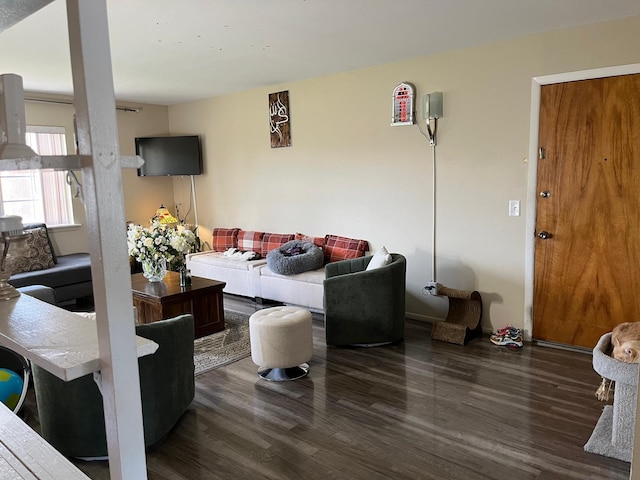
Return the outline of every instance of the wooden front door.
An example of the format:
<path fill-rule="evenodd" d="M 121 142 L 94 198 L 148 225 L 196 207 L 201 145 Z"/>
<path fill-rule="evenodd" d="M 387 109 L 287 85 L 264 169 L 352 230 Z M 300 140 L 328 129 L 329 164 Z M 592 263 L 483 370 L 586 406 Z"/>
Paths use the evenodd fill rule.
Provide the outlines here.
<path fill-rule="evenodd" d="M 540 340 L 593 349 L 600 336 L 622 322 L 640 320 L 640 74 L 612 77 L 543 86 L 541 90 L 539 145 L 543 152 L 538 159 L 536 236 L 534 276 L 533 337 Z"/>

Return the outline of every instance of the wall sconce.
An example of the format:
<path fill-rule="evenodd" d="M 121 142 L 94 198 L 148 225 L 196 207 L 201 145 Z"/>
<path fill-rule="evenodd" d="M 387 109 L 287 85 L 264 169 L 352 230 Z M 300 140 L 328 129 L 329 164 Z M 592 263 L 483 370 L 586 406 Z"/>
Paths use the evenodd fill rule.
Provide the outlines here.
<path fill-rule="evenodd" d="M 25 116 L 24 98 L 22 77 L 14 74 L 4 74 L 0 76 L 0 129 L 2 133 L 0 148 L 0 159 L 7 159 L 28 158 L 38 156 L 25 142 L 26 123 Z"/>
<path fill-rule="evenodd" d="M 0 248 L 2 248 L 2 256 L 0 262 L 0 301 L 8 300 L 20 296 L 20 294 L 8 281 L 12 273 L 13 273 L 7 264 L 7 259 L 10 247 L 26 239 L 29 236 L 23 232 L 22 218 L 18 216 L 5 216 L 0 218 Z"/>
<path fill-rule="evenodd" d="M 430 145 L 435 147 L 437 143 L 437 120 L 443 116 L 443 96 L 442 92 L 434 92 L 429 94 L 425 94 L 423 97 L 423 118 L 426 123 L 427 132 L 430 140 Z"/>

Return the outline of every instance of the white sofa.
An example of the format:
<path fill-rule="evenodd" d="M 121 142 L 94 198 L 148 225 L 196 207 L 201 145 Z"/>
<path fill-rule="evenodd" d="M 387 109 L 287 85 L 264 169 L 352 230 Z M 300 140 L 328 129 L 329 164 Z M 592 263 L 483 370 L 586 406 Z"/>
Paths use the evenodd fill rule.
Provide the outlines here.
<path fill-rule="evenodd" d="M 254 260 L 243 260 L 226 258 L 222 252 L 201 252 L 187 256 L 187 266 L 191 271 L 192 275 L 226 282 L 225 293 L 248 297 L 258 300 L 270 300 L 304 307 L 312 310 L 323 311 L 323 293 L 324 267 L 319 269 L 310 271 L 295 275 L 282 275 L 272 272 L 267 265 L 266 259 Z"/>
<path fill-rule="evenodd" d="M 368 248 L 368 242 L 334 235 L 327 235 L 323 237 L 308 237 L 301 234 L 268 234 L 261 232 L 214 228 L 212 243 L 216 251 L 199 252 L 187 256 L 187 265 L 192 275 L 227 282 L 223 292 L 252 298 L 258 301 L 269 300 L 287 304 L 301 306 L 314 311 L 323 311 L 323 282 L 325 278 L 324 267 L 294 275 L 283 275 L 275 273 L 267 266 L 266 255 L 271 248 L 276 248 L 273 243 L 266 244 L 265 238 L 269 236 L 280 236 L 282 242 L 295 238 L 310 241 L 323 248 L 326 261 L 335 261 L 350 257 L 364 255 Z M 260 252 L 263 258 L 256 260 L 244 260 L 223 255 L 226 248 L 236 248 Z"/>

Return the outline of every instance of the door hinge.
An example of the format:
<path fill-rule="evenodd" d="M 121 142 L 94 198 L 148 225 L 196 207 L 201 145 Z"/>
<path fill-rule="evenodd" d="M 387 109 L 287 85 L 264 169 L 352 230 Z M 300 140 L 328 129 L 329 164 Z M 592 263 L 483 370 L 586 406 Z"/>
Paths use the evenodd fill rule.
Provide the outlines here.
<path fill-rule="evenodd" d="M 538 153 L 540 161 L 541 160 L 545 158 L 546 154 L 545 149 L 544 147 L 540 147 Z"/>

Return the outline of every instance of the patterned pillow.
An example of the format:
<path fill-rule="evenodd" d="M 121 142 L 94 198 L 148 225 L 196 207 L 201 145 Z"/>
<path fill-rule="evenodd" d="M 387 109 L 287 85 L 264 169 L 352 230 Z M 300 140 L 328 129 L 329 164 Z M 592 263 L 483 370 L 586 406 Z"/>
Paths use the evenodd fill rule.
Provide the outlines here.
<path fill-rule="evenodd" d="M 312 243 L 313 244 L 321 248 L 325 247 L 324 246 L 324 237 L 314 237 L 310 236 L 297 232 L 296 231 L 294 240 L 299 240 Z"/>
<path fill-rule="evenodd" d="M 218 252 L 223 252 L 231 248 L 237 248 L 237 237 L 240 230 L 239 228 L 214 228 L 212 240 L 212 250 Z"/>
<path fill-rule="evenodd" d="M 355 258 L 363 256 L 368 249 L 368 242 L 364 240 L 353 239 L 334 235 L 326 235 L 324 248 L 325 262 L 328 263 L 341 260 Z"/>
<path fill-rule="evenodd" d="M 9 265 L 7 269 L 13 273 L 18 273 L 41 270 L 53 267 L 55 265 L 50 247 L 46 228 L 43 227 L 25 231 L 28 235 L 26 242 L 26 247 L 24 247 L 13 256 L 9 250 L 10 255 L 7 260 Z"/>
<path fill-rule="evenodd" d="M 237 248 L 242 251 L 252 251 L 257 253 L 261 253 L 261 242 L 264 232 L 253 231 L 249 231 L 239 230 L 238 237 Z"/>
<path fill-rule="evenodd" d="M 290 234 L 264 233 L 262 240 L 261 247 L 261 252 L 260 252 L 263 257 L 266 257 L 267 253 L 272 250 L 279 247 L 285 243 L 294 239 L 294 235 Z"/>
<path fill-rule="evenodd" d="M 49 245 L 53 259 L 54 263 L 57 264 L 58 262 L 52 242 L 50 237 L 48 233 L 47 227 L 45 223 L 23 223 L 23 231 L 32 230 L 38 228 L 44 228 L 47 235 Z"/>

